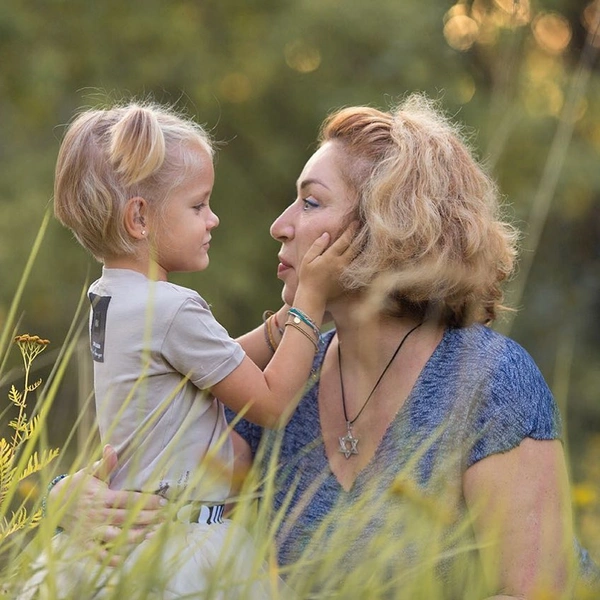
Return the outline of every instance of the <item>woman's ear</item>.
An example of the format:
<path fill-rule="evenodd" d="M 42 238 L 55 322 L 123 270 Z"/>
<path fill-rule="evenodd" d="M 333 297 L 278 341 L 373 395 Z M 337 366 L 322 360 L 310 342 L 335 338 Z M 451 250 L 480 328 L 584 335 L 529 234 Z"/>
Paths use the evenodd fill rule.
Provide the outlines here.
<path fill-rule="evenodd" d="M 135 239 L 146 239 L 148 232 L 146 228 L 146 224 L 148 211 L 148 204 L 144 198 L 136 196 L 128 200 L 125 207 L 124 216 L 124 225 L 129 235 Z"/>

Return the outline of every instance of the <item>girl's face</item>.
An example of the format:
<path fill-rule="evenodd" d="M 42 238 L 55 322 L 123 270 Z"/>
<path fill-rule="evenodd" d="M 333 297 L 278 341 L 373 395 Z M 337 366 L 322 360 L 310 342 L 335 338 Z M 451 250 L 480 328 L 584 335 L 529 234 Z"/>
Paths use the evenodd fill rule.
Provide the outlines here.
<path fill-rule="evenodd" d="M 288 304 L 292 304 L 298 284 L 298 273 L 303 257 L 314 241 L 324 232 L 328 232 L 333 240 L 337 238 L 348 221 L 348 215 L 353 207 L 350 190 L 344 181 L 338 165 L 344 160 L 343 151 L 334 142 L 326 142 L 307 162 L 297 182 L 297 198 L 273 223 L 270 230 L 272 237 L 282 243 L 279 255 L 278 278 L 284 282 L 283 299 Z"/>
<path fill-rule="evenodd" d="M 159 212 L 154 229 L 154 241 L 160 275 L 165 277 L 170 272 L 192 272 L 205 270 L 209 263 L 208 252 L 212 229 L 218 226 L 220 220 L 208 205 L 214 182 L 214 169 L 211 157 L 206 149 L 199 145 L 191 151 L 195 159 L 183 183 L 174 189 L 169 195 L 166 206 Z"/>

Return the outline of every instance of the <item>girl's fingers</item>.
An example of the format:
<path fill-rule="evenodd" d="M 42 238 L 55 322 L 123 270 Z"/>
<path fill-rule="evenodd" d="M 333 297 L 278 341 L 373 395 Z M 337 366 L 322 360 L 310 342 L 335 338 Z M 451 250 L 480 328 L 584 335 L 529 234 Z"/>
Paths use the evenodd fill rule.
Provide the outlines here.
<path fill-rule="evenodd" d="M 358 222 L 354 220 L 346 229 L 331 245 L 327 250 L 327 254 L 336 254 L 340 256 L 344 255 L 348 250 L 352 248 L 352 242 L 356 234 L 358 227 Z"/>
<path fill-rule="evenodd" d="M 336 256 L 343 256 L 348 250 L 352 248 L 352 242 L 358 228 L 358 222 L 354 220 L 346 229 L 330 246 L 330 234 L 325 232 L 314 241 L 304 257 L 304 261 L 308 263 L 323 255 L 327 255 L 327 258 L 332 258 Z"/>
<path fill-rule="evenodd" d="M 113 567 L 121 565 L 122 563 L 133 550 L 137 546 L 149 537 L 152 530 L 132 527 L 123 528 L 110 525 L 106 525 L 95 528 L 93 536 L 86 544 L 87 549 L 95 555 L 99 562 L 106 562 Z"/>
<path fill-rule="evenodd" d="M 329 243 L 330 238 L 329 233 L 325 232 L 316 239 L 308 250 L 304 258 L 304 262 L 310 262 L 316 258 L 323 254 Z"/>

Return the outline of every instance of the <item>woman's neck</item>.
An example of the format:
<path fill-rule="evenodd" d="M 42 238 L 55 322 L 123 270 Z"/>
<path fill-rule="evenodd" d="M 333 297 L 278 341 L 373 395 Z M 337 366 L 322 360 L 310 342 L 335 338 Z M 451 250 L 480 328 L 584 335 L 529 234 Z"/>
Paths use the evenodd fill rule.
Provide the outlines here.
<path fill-rule="evenodd" d="M 397 345 L 399 340 L 413 328 L 423 321 L 415 316 L 405 316 L 399 317 L 366 309 L 364 303 L 357 299 L 332 308 L 330 312 L 335 326 L 338 342 L 343 349 L 344 361 L 349 365 L 353 363 L 366 368 L 377 368 L 382 357 L 388 356 Z M 426 346 L 429 351 L 433 351 L 441 339 L 445 329 L 443 325 L 427 318 L 417 332 L 410 335 L 413 339 L 413 346 L 417 338 L 422 341 L 417 346 Z"/>

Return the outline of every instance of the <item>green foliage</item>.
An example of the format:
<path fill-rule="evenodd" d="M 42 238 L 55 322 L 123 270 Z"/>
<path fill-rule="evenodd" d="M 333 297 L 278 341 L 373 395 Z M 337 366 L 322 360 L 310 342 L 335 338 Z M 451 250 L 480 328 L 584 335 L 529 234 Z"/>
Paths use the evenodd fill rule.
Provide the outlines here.
<path fill-rule="evenodd" d="M 70 327 L 53 383 L 48 435 L 72 442 L 84 410 L 72 410 L 75 397 L 83 408 L 90 388 L 82 366 L 68 365 L 80 324 L 73 318 L 85 279 L 96 276 L 101 267 L 83 253 L 70 234 L 44 215 L 52 195 L 54 162 L 64 127 L 78 107 L 130 95 L 147 96 L 186 107 L 224 143 L 218 157 L 213 207 L 222 220 L 213 238 L 212 265 L 205 274 L 178 276 L 177 281 L 199 290 L 234 336 L 257 324 L 264 309 L 278 305 L 280 287 L 275 277 L 277 244 L 268 237 L 269 224 L 295 196 L 294 181 L 313 148 L 321 119 L 335 107 L 352 104 L 388 105 L 408 91 L 419 89 L 440 97 L 450 112 L 476 132 L 472 141 L 491 168 L 524 235 L 530 267 L 522 291 L 512 297 L 520 313 L 507 330 L 532 353 L 562 404 L 578 498 L 586 498 L 582 534 L 599 531 L 590 524 L 598 499 L 580 490 L 596 490 L 597 473 L 586 467 L 598 457 L 586 453 L 586 433 L 599 428 L 600 296 L 600 169 L 600 80 L 597 61 L 598 41 L 590 45 L 587 3 L 555 0 L 551 3 L 473 1 L 464 3 L 330 0 L 171 0 L 120 1 L 56 0 L 4 0 L 0 4 L 0 285 L 0 385 L 16 409 L 36 383 L 27 383 L 21 392 L 11 387 L 7 344 L 19 319 L 24 319 L 29 330 L 42 331 L 59 340 Z M 566 46 L 552 49 L 539 28 L 540 19 L 550 11 L 564 15 L 571 37 Z M 12 441 L 23 439 L 42 427 L 35 417 L 15 417 Z M 0 442 L 0 477 L 6 482 L 18 463 L 10 463 L 10 442 Z M 550 150 L 572 106 L 576 108 L 552 160 Z M 19 475 L 48 463 L 51 454 L 43 454 L 20 467 Z M 90 446 L 69 448 L 69 456 L 91 454 Z M 531 213 L 535 197 L 542 197 L 544 212 Z M 552 177 L 554 186 L 541 194 Z M 18 509 L 15 524 L 23 522 Z"/>
<path fill-rule="evenodd" d="M 25 372 L 23 390 L 18 390 L 12 385 L 8 395 L 11 402 L 18 410 L 18 416 L 9 422 L 9 427 L 14 431 L 9 443 L 5 438 L 0 438 L 0 544 L 9 536 L 20 530 L 37 526 L 42 516 L 42 510 L 38 509 L 30 515 L 26 506 L 22 505 L 9 518 L 5 517 L 7 506 L 11 501 L 20 482 L 43 469 L 58 456 L 58 449 L 44 449 L 39 453 L 31 450 L 31 445 L 24 445 L 29 441 L 35 442 L 38 437 L 41 424 L 41 414 L 36 415 L 30 419 L 26 412 L 28 395 L 40 386 L 41 379 L 29 384 L 30 373 L 35 358 L 46 349 L 50 341 L 34 336 L 24 334 L 16 337 L 15 341 L 21 353 Z"/>

